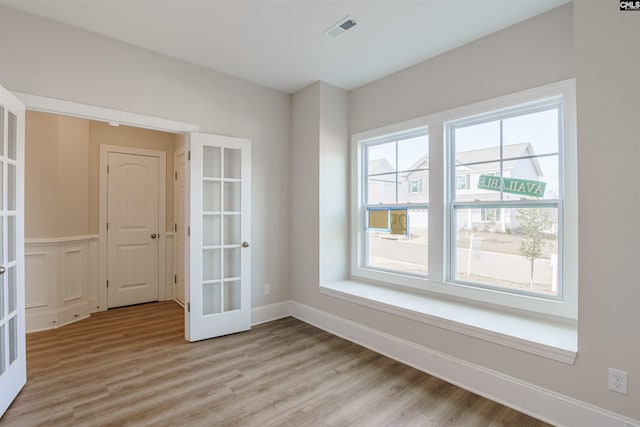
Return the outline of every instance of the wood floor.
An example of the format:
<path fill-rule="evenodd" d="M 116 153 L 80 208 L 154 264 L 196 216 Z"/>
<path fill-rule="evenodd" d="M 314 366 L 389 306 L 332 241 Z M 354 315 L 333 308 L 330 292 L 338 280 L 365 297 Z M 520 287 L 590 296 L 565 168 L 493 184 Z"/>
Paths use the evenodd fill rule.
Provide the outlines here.
<path fill-rule="evenodd" d="M 161 302 L 100 312 L 89 318 L 56 330 L 34 333 L 27 336 L 28 383 L 0 421 L 0 426 L 121 426 L 125 425 L 256 426 L 541 426 L 546 424 L 449 384 L 292 318 L 288 318 L 255 327 L 251 331 L 191 344 L 183 340 L 183 309 L 174 302 Z"/>

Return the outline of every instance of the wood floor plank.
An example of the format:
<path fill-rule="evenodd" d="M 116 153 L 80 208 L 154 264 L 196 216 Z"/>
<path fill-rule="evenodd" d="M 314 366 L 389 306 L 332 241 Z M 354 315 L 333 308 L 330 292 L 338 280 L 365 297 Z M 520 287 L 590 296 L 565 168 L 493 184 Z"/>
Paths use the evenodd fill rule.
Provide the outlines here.
<path fill-rule="evenodd" d="M 89 318 L 55 330 L 32 333 L 27 336 L 27 385 L 0 421 L 0 426 L 210 426 L 496 426 L 546 426 L 542 422 L 464 390 L 292 318 L 286 318 L 255 327 L 250 331 L 195 343 L 185 343 L 183 309 L 174 302 L 160 302 L 96 313 Z"/>

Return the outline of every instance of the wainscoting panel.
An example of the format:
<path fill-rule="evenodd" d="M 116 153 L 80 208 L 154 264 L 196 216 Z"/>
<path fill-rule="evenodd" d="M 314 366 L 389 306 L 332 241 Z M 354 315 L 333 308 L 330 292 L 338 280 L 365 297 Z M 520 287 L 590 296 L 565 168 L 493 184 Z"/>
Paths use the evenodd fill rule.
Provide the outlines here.
<path fill-rule="evenodd" d="M 60 282 L 63 299 L 63 304 L 79 300 L 87 293 L 83 291 L 83 287 L 86 282 L 86 254 L 88 250 L 88 245 L 84 245 L 60 250 L 61 257 Z"/>
<path fill-rule="evenodd" d="M 52 300 L 49 290 L 51 289 L 50 285 L 50 273 L 55 266 L 56 261 L 49 251 L 29 252 L 25 250 L 25 281 L 30 285 L 26 287 L 25 301 L 27 310 L 32 310 L 43 307 L 47 307 L 52 301 L 55 301 L 55 292 L 53 292 L 54 297 Z"/>
<path fill-rule="evenodd" d="M 91 312 L 99 309 L 96 304 L 98 287 L 97 280 L 97 261 L 98 237 L 93 235 L 46 239 L 27 239 L 25 243 L 26 332 L 55 328 L 89 316 Z"/>

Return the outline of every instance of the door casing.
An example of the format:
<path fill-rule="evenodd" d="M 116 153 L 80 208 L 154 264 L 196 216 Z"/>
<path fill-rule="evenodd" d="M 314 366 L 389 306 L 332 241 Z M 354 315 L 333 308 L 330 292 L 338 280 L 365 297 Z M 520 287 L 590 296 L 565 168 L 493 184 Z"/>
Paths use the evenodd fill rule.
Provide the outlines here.
<path fill-rule="evenodd" d="M 173 193 L 174 201 L 174 298 L 184 306 L 186 300 L 185 291 L 185 255 L 186 251 L 185 240 L 186 200 L 186 175 L 186 150 L 183 148 L 174 152 L 174 181 L 173 179 L 174 191 Z M 182 219 L 180 216 L 180 210 L 182 210 Z M 182 201 L 182 206 L 180 206 L 180 201 Z"/>

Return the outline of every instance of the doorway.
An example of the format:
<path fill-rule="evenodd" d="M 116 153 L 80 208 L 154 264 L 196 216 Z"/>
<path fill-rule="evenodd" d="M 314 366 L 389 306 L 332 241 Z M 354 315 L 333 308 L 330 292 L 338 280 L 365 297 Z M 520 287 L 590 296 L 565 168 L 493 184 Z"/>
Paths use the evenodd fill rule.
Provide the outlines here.
<path fill-rule="evenodd" d="M 176 147 L 182 148 L 185 136 L 170 132 L 163 132 L 131 126 L 113 126 L 106 122 L 50 113 L 27 111 L 27 130 L 28 138 L 26 174 L 27 235 L 26 243 L 27 285 L 26 292 L 27 330 L 32 331 L 61 326 L 88 317 L 90 313 L 121 305 L 173 298 L 173 198 L 172 194 L 173 158 Z M 101 217 L 100 208 L 108 199 L 106 178 L 104 183 L 105 197 L 100 198 L 101 146 L 112 146 L 116 152 L 133 154 L 142 158 L 155 158 L 154 184 L 146 183 L 148 189 L 140 191 L 146 199 L 152 188 L 159 194 L 153 197 L 156 208 L 151 232 L 144 234 L 150 241 L 152 233 L 157 235 L 150 247 L 155 254 L 154 259 L 144 271 L 111 277 L 107 288 L 107 263 L 101 259 L 101 229 L 106 228 L 107 212 Z M 110 300 L 106 292 L 123 279 L 126 283 L 129 293 L 143 291 L 147 282 L 152 283 L 153 294 L 143 299 Z M 143 264 L 134 258 L 145 250 L 139 241 L 136 249 L 129 240 L 129 251 L 123 262 L 135 261 L 127 267 L 137 267 Z M 131 193 L 124 199 L 138 201 L 144 200 L 133 193 L 139 185 L 132 182 L 125 186 Z M 142 168 L 129 165 L 129 181 L 143 175 Z M 126 224 L 127 231 L 136 231 L 132 224 Z M 137 221 L 134 213 L 124 220 Z M 105 270 L 104 281 L 101 277 L 101 269 Z M 129 158 L 123 163 L 132 163 Z"/>

